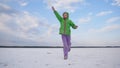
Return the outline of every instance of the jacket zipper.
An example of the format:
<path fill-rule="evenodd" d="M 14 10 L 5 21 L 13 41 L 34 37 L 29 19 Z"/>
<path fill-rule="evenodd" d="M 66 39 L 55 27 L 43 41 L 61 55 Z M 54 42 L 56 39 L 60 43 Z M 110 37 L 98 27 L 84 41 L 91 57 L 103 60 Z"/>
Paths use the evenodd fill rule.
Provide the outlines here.
<path fill-rule="evenodd" d="M 64 35 L 66 32 L 66 19 L 64 22 Z"/>

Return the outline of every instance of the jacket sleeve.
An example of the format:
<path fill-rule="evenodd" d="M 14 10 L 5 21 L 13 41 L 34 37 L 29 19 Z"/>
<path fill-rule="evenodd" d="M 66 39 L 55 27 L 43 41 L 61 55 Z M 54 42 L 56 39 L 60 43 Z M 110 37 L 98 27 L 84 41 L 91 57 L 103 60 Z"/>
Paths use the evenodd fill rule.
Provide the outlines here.
<path fill-rule="evenodd" d="M 71 25 L 73 29 L 76 29 L 76 25 L 70 20 L 70 27 Z"/>
<path fill-rule="evenodd" d="M 59 13 L 55 10 L 54 13 L 57 18 L 61 24 L 62 21 L 62 18 Z"/>

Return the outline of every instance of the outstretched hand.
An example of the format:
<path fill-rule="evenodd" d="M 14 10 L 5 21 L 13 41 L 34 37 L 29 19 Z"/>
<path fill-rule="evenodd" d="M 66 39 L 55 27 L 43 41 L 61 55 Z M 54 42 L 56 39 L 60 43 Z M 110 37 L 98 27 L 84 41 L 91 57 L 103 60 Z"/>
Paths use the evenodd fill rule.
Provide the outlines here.
<path fill-rule="evenodd" d="M 54 5 L 53 7 L 52 5 L 52 10 L 55 11 Z"/>
<path fill-rule="evenodd" d="M 75 29 L 79 28 L 77 27 L 79 26 L 75 26 Z"/>

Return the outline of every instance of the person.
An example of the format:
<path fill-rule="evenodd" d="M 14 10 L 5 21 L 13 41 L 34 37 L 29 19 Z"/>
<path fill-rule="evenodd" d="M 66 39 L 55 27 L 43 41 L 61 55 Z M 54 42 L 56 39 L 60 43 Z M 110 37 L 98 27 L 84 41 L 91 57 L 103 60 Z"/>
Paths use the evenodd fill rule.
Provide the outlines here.
<path fill-rule="evenodd" d="M 68 58 L 68 52 L 70 52 L 71 48 L 71 32 L 70 27 L 74 28 L 72 29 L 77 29 L 78 25 L 77 27 L 69 18 L 69 13 L 68 12 L 64 12 L 63 15 L 63 17 L 59 15 L 59 14 L 52 5 L 52 10 L 53 10 L 55 15 L 59 21 L 60 23 L 59 35 L 60 34 L 61 34 L 62 40 L 64 47 L 63 48 L 64 56 L 64 60 L 67 60 Z"/>

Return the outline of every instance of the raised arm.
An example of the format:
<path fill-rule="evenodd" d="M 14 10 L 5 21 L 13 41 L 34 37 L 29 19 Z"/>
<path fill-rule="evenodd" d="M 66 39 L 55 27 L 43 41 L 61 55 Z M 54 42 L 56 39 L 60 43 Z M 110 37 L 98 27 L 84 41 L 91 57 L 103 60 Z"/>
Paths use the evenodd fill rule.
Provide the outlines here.
<path fill-rule="evenodd" d="M 58 12 L 57 12 L 53 6 L 52 5 L 52 10 L 53 10 L 55 15 L 60 22 L 61 23 L 62 22 L 62 18 Z"/>
<path fill-rule="evenodd" d="M 55 9 L 52 5 L 52 10 L 55 11 Z"/>

